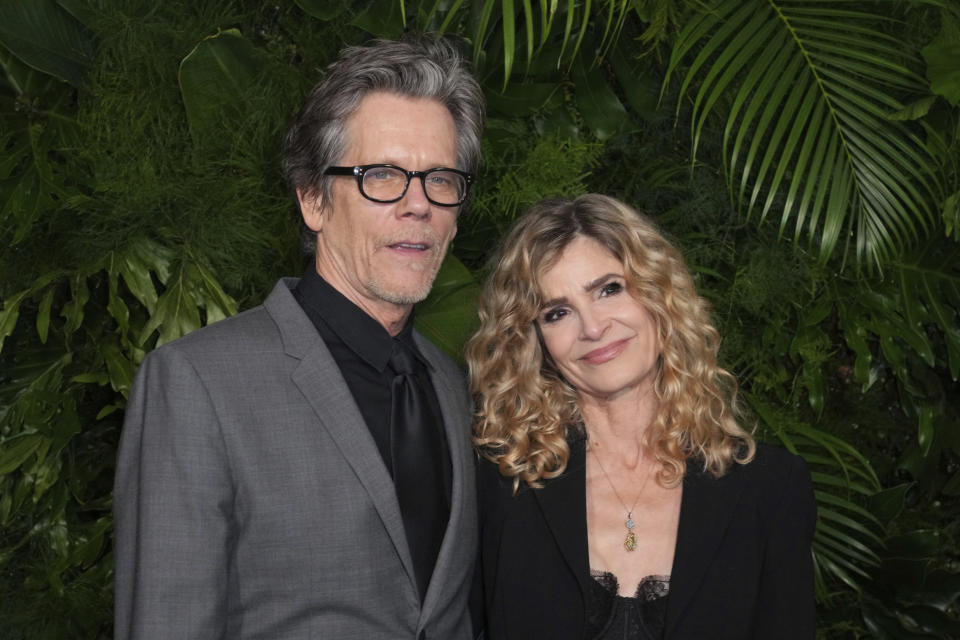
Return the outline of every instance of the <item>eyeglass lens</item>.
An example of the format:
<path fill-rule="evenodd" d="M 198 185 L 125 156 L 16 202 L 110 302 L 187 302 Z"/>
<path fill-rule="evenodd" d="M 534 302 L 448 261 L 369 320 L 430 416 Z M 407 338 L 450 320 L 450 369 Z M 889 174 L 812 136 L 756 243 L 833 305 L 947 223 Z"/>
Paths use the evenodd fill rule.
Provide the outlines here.
<path fill-rule="evenodd" d="M 407 185 L 407 176 L 403 171 L 390 167 L 376 167 L 368 170 L 363 174 L 362 187 L 364 194 L 368 197 L 378 200 L 391 200 L 398 199 L 402 196 Z M 463 176 L 450 171 L 440 169 L 428 171 L 422 175 L 424 188 L 428 198 L 436 204 L 445 205 L 455 205 L 460 203 L 466 190 L 466 181 Z"/>

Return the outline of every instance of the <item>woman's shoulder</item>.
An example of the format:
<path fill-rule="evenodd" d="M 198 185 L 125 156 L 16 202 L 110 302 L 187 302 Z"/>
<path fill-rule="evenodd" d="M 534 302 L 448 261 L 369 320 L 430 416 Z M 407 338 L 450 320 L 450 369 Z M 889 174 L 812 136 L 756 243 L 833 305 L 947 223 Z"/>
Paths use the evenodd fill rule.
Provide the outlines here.
<path fill-rule="evenodd" d="M 783 447 L 770 444 L 758 443 L 755 456 L 750 462 L 744 465 L 735 465 L 732 473 L 741 474 L 749 487 L 758 494 L 758 499 L 772 509 L 789 504 L 796 508 L 807 504 L 809 510 L 815 509 L 815 505 L 811 475 L 806 463 L 802 457 L 789 451 Z"/>
<path fill-rule="evenodd" d="M 772 476 L 787 475 L 802 473 L 808 473 L 806 463 L 802 457 L 793 453 L 781 446 L 764 443 L 757 443 L 756 452 L 751 462 L 745 465 L 737 465 L 756 474 Z"/>

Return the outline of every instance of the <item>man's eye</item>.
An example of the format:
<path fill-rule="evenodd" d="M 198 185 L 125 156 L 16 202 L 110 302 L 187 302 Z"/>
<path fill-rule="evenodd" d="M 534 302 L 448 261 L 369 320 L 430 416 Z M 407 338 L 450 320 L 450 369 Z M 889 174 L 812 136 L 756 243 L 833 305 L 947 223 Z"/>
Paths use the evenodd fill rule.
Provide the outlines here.
<path fill-rule="evenodd" d="M 368 172 L 367 176 L 373 179 L 378 180 L 385 180 L 391 178 L 392 176 L 391 172 L 386 169 L 378 169 Z"/>
<path fill-rule="evenodd" d="M 602 287 L 600 293 L 601 297 L 605 297 L 618 294 L 623 290 L 623 286 L 618 282 L 610 282 Z"/>

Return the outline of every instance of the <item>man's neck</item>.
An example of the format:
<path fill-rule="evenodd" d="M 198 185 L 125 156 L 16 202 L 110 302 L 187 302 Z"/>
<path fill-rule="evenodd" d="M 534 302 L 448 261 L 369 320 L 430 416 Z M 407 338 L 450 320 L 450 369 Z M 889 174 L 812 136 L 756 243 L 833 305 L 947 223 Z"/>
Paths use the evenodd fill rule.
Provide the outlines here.
<path fill-rule="evenodd" d="M 364 296 L 339 280 L 338 278 L 326 275 L 319 265 L 315 266 L 318 275 L 343 296 L 361 310 L 376 321 L 392 336 L 398 335 L 405 325 L 413 309 L 413 304 L 398 304 L 370 296 Z"/>

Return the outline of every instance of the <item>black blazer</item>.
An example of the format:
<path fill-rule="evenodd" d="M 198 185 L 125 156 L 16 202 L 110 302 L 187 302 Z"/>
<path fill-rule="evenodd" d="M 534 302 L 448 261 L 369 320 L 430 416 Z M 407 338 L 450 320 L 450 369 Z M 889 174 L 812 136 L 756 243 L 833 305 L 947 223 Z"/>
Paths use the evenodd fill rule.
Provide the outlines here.
<path fill-rule="evenodd" d="M 702 465 L 690 461 L 684 481 L 677 542 L 672 570 L 665 633 L 666 640 L 811 639 L 815 632 L 811 543 L 817 512 L 809 473 L 802 459 L 779 448 L 759 444 L 755 460 L 744 466 L 735 464 L 720 480 L 702 471 Z M 481 560 L 487 635 L 488 640 L 583 639 L 586 595 L 590 578 L 587 540 L 584 440 L 571 442 L 571 457 L 565 473 L 536 490 L 522 486 L 516 496 L 512 496 L 512 483 L 501 477 L 492 463 L 480 462 L 478 486 L 482 524 Z"/>

